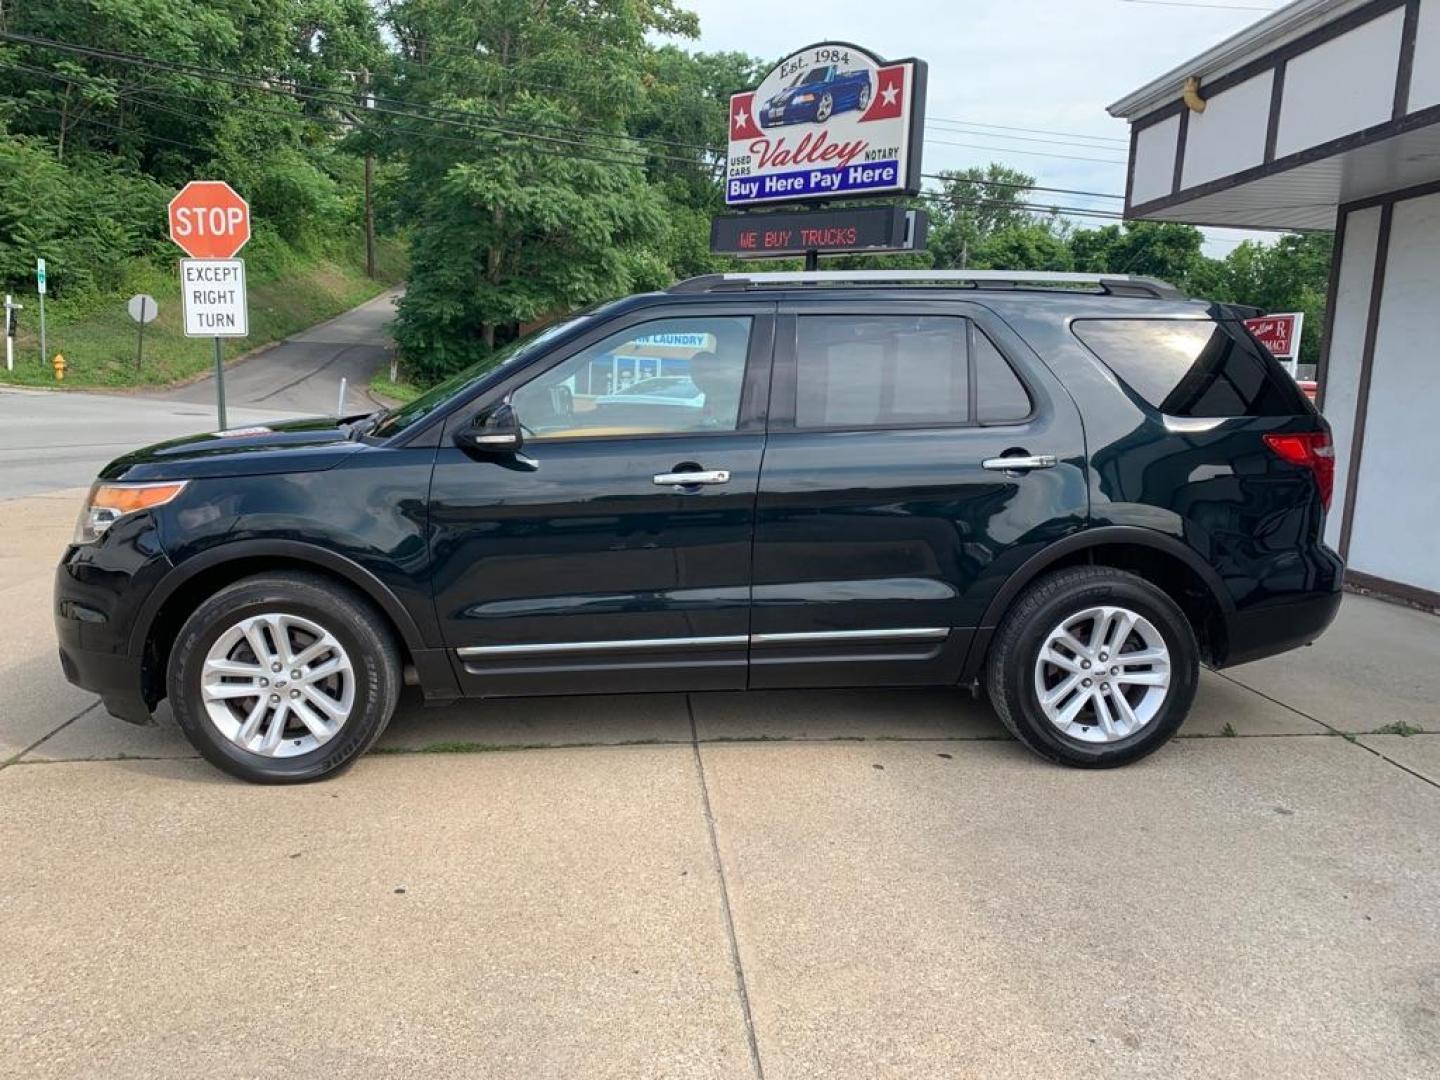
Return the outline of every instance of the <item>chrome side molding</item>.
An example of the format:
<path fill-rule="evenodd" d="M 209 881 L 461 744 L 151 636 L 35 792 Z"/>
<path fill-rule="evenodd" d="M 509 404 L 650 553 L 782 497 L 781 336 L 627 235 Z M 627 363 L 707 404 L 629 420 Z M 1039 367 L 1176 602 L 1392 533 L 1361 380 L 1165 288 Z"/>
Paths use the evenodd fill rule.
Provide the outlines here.
<path fill-rule="evenodd" d="M 918 641 L 943 640 L 949 636 L 949 628 L 906 628 L 867 630 L 825 631 L 785 633 L 763 633 L 750 635 L 750 644 L 795 644 L 851 641 L 855 642 L 874 641 Z"/>
<path fill-rule="evenodd" d="M 578 652 L 608 652 L 665 649 L 703 648 L 721 646 L 746 645 L 749 640 L 747 635 L 684 637 L 653 639 L 626 639 L 603 641 L 545 643 L 463 647 L 456 650 L 460 657 L 531 655 Z"/>
<path fill-rule="evenodd" d="M 942 641 L 949 637 L 950 628 L 942 627 L 890 628 L 870 630 L 852 630 L 648 639 L 625 639 L 604 641 L 540 643 L 461 647 L 456 650 L 458 657 L 465 658 L 640 651 L 663 649 L 701 649 L 726 646 L 799 644 L 833 642 L 877 642 Z"/>

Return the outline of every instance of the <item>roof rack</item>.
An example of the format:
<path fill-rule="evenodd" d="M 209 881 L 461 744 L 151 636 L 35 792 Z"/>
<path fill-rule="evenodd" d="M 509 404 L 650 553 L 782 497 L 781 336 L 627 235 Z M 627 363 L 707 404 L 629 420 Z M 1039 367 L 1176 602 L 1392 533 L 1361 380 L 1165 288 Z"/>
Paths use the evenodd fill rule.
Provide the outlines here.
<path fill-rule="evenodd" d="M 814 271 L 710 274 L 687 279 L 672 286 L 668 291 L 674 293 L 701 293 L 795 285 L 959 285 L 974 287 L 1011 288 L 1030 285 L 1047 286 L 1090 285 L 1107 295 L 1175 299 L 1184 295 L 1178 288 L 1164 281 L 1148 277 L 1065 272 L 980 270 L 855 270 L 851 271 Z"/>

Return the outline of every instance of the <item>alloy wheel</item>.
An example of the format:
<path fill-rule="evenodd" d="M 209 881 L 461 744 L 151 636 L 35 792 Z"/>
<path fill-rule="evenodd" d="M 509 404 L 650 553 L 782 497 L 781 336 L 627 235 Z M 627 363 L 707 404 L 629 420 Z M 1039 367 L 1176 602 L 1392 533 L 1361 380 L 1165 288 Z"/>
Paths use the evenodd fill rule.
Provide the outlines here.
<path fill-rule="evenodd" d="M 1091 607 L 1065 617 L 1045 638 L 1034 666 L 1034 688 L 1041 710 L 1053 726 L 1066 736 L 1088 743 L 1111 743 L 1132 736 L 1152 722 L 1166 699 L 1170 685 L 1171 657 L 1163 637 L 1152 622 L 1130 609 L 1116 606 Z"/>
<path fill-rule="evenodd" d="M 343 727 L 355 704 L 356 679 L 353 664 L 337 638 L 318 623 L 292 614 L 267 612 L 238 621 L 218 637 L 205 656 L 201 678 L 202 701 L 213 726 L 236 747 L 261 756 L 279 758 L 303 755 L 330 741 Z"/>

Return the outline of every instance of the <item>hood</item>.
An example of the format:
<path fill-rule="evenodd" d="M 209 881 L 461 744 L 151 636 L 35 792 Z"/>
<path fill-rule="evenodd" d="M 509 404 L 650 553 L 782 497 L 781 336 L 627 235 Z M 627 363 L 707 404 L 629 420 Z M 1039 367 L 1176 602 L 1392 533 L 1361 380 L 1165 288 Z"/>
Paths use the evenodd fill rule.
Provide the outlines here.
<path fill-rule="evenodd" d="M 796 94 L 807 91 L 807 88 L 797 86 L 784 88 L 767 100 L 766 105 L 769 106 L 787 104 Z"/>
<path fill-rule="evenodd" d="M 277 421 L 178 438 L 133 451 L 114 460 L 101 471 L 100 479 L 142 481 L 320 471 L 331 468 L 353 452 L 363 449 L 363 444 L 347 440 L 345 428 L 333 417 Z"/>

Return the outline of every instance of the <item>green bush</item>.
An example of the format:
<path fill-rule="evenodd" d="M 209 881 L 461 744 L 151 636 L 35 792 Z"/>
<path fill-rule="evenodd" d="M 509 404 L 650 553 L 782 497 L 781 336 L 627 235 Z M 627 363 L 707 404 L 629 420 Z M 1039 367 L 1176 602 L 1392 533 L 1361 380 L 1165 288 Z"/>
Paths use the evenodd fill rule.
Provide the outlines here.
<path fill-rule="evenodd" d="M 166 243 L 164 236 L 168 192 L 144 175 L 115 168 L 101 158 L 80 158 L 61 165 L 43 140 L 0 134 L 0 279 L 9 290 L 21 290 L 32 284 L 36 257 L 45 257 L 52 291 L 57 295 L 93 293 L 115 287 L 123 280 L 129 261 L 154 254 Z"/>

